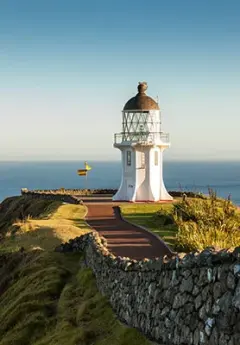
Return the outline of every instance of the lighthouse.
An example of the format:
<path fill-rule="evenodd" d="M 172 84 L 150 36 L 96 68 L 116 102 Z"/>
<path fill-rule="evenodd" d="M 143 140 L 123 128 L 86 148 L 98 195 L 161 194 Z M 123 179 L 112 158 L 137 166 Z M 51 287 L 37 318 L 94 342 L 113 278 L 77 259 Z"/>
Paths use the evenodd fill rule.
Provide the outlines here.
<path fill-rule="evenodd" d="M 122 132 L 114 134 L 114 147 L 120 149 L 121 153 L 122 173 L 121 183 L 118 191 L 113 197 L 113 201 L 126 201 L 135 202 L 139 201 L 155 202 L 163 200 L 172 200 L 173 198 L 168 194 L 163 181 L 163 151 L 170 146 L 169 134 L 162 132 L 161 125 L 161 120 L 160 109 L 158 103 L 150 97 L 146 95 L 147 86 L 147 82 L 140 82 L 138 86 L 138 92 L 135 97 L 131 98 L 125 105 L 122 112 Z"/>

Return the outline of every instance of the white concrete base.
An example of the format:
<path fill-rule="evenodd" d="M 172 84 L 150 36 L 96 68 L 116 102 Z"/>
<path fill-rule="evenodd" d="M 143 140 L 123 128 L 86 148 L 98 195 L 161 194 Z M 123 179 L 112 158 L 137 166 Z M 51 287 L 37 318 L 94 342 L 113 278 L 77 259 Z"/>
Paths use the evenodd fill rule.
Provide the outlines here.
<path fill-rule="evenodd" d="M 113 201 L 148 202 L 167 201 L 174 200 L 168 193 L 163 182 L 162 161 L 163 152 L 167 145 L 163 145 L 153 146 L 155 145 L 139 146 L 126 145 L 122 146 L 120 145 L 117 147 L 121 150 L 122 156 L 122 178 L 119 190 L 113 197 Z"/>

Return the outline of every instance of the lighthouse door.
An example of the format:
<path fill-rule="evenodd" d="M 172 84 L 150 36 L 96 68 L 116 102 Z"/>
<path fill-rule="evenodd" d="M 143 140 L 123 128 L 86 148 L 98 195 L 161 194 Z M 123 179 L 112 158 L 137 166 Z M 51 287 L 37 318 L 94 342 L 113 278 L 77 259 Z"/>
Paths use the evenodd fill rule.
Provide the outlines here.
<path fill-rule="evenodd" d="M 126 179 L 126 188 L 127 200 L 128 200 L 132 198 L 134 188 L 132 179 Z"/>

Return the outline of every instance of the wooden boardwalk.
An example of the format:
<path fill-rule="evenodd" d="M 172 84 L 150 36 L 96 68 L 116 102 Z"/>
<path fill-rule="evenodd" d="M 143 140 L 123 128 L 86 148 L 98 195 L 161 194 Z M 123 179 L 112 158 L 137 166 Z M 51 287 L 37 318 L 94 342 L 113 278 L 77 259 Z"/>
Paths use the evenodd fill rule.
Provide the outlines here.
<path fill-rule="evenodd" d="M 116 204 L 111 202 L 89 202 L 86 200 L 84 202 L 88 209 L 86 220 L 88 224 L 107 240 L 109 250 L 117 256 L 128 257 L 139 260 L 146 258 L 151 258 L 162 257 L 165 255 L 172 256 L 172 252 L 163 241 L 147 231 L 122 220 L 120 213 Z"/>

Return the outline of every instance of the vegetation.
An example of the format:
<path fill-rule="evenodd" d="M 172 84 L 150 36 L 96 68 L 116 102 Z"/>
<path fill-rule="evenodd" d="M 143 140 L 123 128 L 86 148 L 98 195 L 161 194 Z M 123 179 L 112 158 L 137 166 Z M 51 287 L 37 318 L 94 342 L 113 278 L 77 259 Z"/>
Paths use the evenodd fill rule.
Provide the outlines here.
<path fill-rule="evenodd" d="M 240 245 L 240 214 L 238 208 L 232 204 L 230 200 L 217 199 L 216 194 L 210 191 L 210 198 L 206 200 L 196 199 L 184 200 L 180 203 L 175 205 L 173 215 L 174 221 L 178 228 L 176 239 L 176 246 L 187 251 L 194 250 L 203 250 L 204 248 L 213 246 L 220 249 L 225 248 L 235 247 Z"/>
<path fill-rule="evenodd" d="M 12 198 L 8 199 L 2 204 L 2 208 L 0 214 L 0 222 L 2 218 L 0 230 L 4 241 L 0 241 L 0 252 L 16 251 L 22 248 L 26 250 L 38 249 L 47 250 L 52 250 L 62 242 L 65 242 L 80 235 L 89 231 L 87 224 L 83 221 L 83 217 L 86 212 L 85 206 L 78 205 L 62 204 L 58 202 L 52 202 L 48 200 L 30 199 L 26 197 L 21 197 L 17 198 Z"/>
<path fill-rule="evenodd" d="M 173 211 L 173 203 L 157 204 L 144 204 L 125 204 L 121 205 L 121 212 L 124 217 L 131 222 L 145 227 L 154 233 L 162 238 L 167 244 L 173 248 L 175 247 L 175 240 L 177 231 L 177 227 L 174 222 L 169 220 Z"/>
<path fill-rule="evenodd" d="M 86 209 L 80 205 L 63 205 L 59 203 L 33 199 L 30 203 L 28 197 L 9 198 L 0 205 L 0 231 L 2 236 L 0 246 L 0 345 L 88 345 L 92 344 L 101 345 L 149 345 L 149 343 L 137 330 L 126 327 L 117 320 L 106 298 L 99 293 L 91 270 L 82 267 L 82 259 L 80 253 L 57 253 L 53 251 L 56 245 L 89 230 L 83 219 Z"/>
<path fill-rule="evenodd" d="M 113 313 L 107 300 L 98 292 L 92 272 L 88 269 L 79 269 L 80 254 L 64 254 L 49 252 L 32 251 L 27 253 L 13 253 L 4 258 L 5 264 L 0 271 L 1 290 L 0 301 L 0 345 L 74 345 L 78 344 L 85 345 L 94 344 L 98 345 L 121 344 L 145 345 L 149 344 L 138 331 L 126 327 L 119 323 Z"/>
<path fill-rule="evenodd" d="M 136 224 L 143 225 L 158 235 L 175 250 L 184 251 L 203 250 L 204 248 L 213 246 L 220 249 L 240 246 L 240 214 L 238 208 L 229 200 L 218 199 L 215 192 L 209 190 L 209 198 L 188 198 L 184 197 L 175 203 L 169 204 L 146 204 L 122 205 L 121 210 L 124 217 Z"/>

